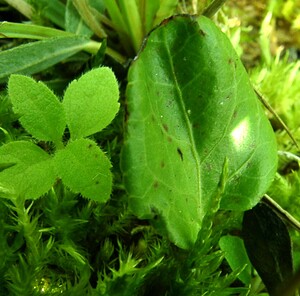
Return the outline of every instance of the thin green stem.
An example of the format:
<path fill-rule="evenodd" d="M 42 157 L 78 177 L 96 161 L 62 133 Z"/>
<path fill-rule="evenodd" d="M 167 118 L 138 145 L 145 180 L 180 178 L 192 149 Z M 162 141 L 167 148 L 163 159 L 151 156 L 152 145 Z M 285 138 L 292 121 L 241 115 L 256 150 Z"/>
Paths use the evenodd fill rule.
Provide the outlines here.
<path fill-rule="evenodd" d="M 275 111 L 272 107 L 263 96 L 258 89 L 254 88 L 256 94 L 259 99 L 265 107 L 266 109 L 270 111 L 279 123 L 287 133 L 296 147 L 300 152 L 300 148 L 296 140 L 287 126 L 277 113 Z"/>
<path fill-rule="evenodd" d="M 124 64 L 127 60 L 125 57 L 116 51 L 108 47 L 106 49 L 106 53 L 118 62 L 122 64 Z M 101 47 L 101 43 L 100 42 L 92 41 L 92 40 L 86 44 L 84 50 L 87 52 L 94 54 L 96 54 L 100 47 Z"/>
<path fill-rule="evenodd" d="M 97 20 L 94 13 L 93 12 L 87 1 L 88 0 L 73 0 L 73 3 L 76 8 L 78 12 L 85 22 L 98 37 L 102 38 L 106 38 L 107 36 L 106 32 L 105 31 L 101 25 Z"/>
<path fill-rule="evenodd" d="M 300 232 L 300 222 L 295 218 L 288 212 L 285 210 L 275 201 L 269 196 L 266 194 L 265 194 L 262 199 L 262 201 L 270 206 L 282 219 L 299 232 Z"/>
<path fill-rule="evenodd" d="M 211 18 L 223 5 L 226 1 L 227 0 L 214 0 L 208 7 L 204 9 L 203 14 L 205 16 Z"/>

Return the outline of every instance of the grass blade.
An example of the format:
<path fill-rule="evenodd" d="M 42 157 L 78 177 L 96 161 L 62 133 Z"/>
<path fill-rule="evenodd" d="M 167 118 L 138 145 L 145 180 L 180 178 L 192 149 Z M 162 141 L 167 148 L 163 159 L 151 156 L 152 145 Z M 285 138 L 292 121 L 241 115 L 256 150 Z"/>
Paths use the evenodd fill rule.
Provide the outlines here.
<path fill-rule="evenodd" d="M 226 1 L 227 0 L 215 0 L 203 11 L 203 15 L 210 18 L 219 10 Z"/>
<path fill-rule="evenodd" d="M 89 37 L 91 37 L 93 34 L 92 30 L 88 27 L 82 18 L 79 14 L 72 1 L 73 0 L 68 0 L 66 8 L 65 23 L 66 31 L 71 32 L 72 32 L 77 35 L 81 35 Z"/>
<path fill-rule="evenodd" d="M 120 6 L 122 13 L 123 13 L 126 24 L 127 24 L 128 32 L 132 41 L 133 47 L 135 51 L 137 53 L 141 45 L 143 38 L 141 18 L 140 19 L 139 9 L 136 0 L 129 0 L 125 1 L 123 0 L 121 1 L 120 2 Z"/>
<path fill-rule="evenodd" d="M 53 65 L 60 62 L 65 59 L 84 49 L 90 41 L 85 38 L 77 36 L 72 37 L 61 37 L 38 41 L 16 47 L 6 51 L 0 52 L 0 83 L 5 82 L 8 76 L 13 73 L 28 74 L 33 74 L 48 68 Z"/>
<path fill-rule="evenodd" d="M 85 1 L 74 0 L 73 3 L 77 10 L 80 15 L 85 22 L 91 29 L 95 34 L 101 38 L 106 38 L 107 36 L 106 32 L 104 30 L 101 25 L 97 20 L 93 12 L 91 7 L 89 6 L 88 1 L 84 0 Z"/>
<path fill-rule="evenodd" d="M 61 1 L 57 0 L 50 0 L 52 1 L 44 0 L 33 0 L 32 3 L 37 9 L 41 14 L 41 15 L 49 20 L 58 26 L 62 28 L 64 28 L 65 22 L 65 6 Z"/>
<path fill-rule="evenodd" d="M 18 23 L 8 22 L 4 22 L 0 23 L 0 38 L 15 38 L 38 39 L 43 39 L 52 37 L 69 36 L 75 36 L 73 35 L 75 34 L 64 31 L 48 27 L 29 24 Z"/>

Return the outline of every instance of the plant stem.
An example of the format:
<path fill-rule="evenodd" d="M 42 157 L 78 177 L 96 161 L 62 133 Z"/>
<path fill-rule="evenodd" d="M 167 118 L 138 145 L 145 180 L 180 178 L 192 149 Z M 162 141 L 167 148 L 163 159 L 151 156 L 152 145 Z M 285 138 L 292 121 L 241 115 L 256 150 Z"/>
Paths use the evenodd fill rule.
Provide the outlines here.
<path fill-rule="evenodd" d="M 211 18 L 222 6 L 226 1 L 227 0 L 214 0 L 208 7 L 204 9 L 203 14 L 205 16 Z"/>
<path fill-rule="evenodd" d="M 125 63 L 127 59 L 122 55 L 116 51 L 108 47 L 106 49 L 106 53 L 113 58 L 118 62 L 122 64 L 124 64 Z M 102 43 L 94 41 L 91 40 L 91 41 L 87 43 L 84 49 L 87 52 L 94 54 L 96 54 L 99 49 Z"/>
<path fill-rule="evenodd" d="M 266 100 L 263 96 L 258 90 L 259 89 L 254 88 L 254 90 L 259 99 L 267 110 L 269 110 L 279 123 L 282 127 L 287 133 L 296 147 L 300 152 L 300 147 L 299 147 L 297 142 L 293 136 L 291 132 L 287 126 L 277 113 L 275 111 L 272 107 Z"/>
<path fill-rule="evenodd" d="M 102 38 L 106 38 L 107 36 L 106 32 L 104 30 L 101 25 L 97 20 L 87 1 L 88 0 L 73 0 L 73 3 L 76 8 L 78 12 L 85 22 L 98 37 Z"/>
<path fill-rule="evenodd" d="M 262 199 L 263 202 L 268 205 L 285 221 L 299 232 L 300 232 L 300 222 L 295 218 L 288 212 L 285 210 L 269 196 L 266 194 L 265 194 Z"/>
<path fill-rule="evenodd" d="M 23 231 L 28 253 L 30 252 L 31 256 L 30 257 L 36 265 L 37 265 L 39 257 L 38 243 L 40 239 L 41 235 L 38 231 L 36 227 L 37 227 L 37 223 L 38 215 L 35 215 L 34 219 L 29 213 L 33 205 L 33 201 L 26 209 L 25 204 L 25 199 L 21 198 L 17 198 L 14 202 L 16 209 L 18 217 L 18 226 L 20 227 L 20 231 Z"/>

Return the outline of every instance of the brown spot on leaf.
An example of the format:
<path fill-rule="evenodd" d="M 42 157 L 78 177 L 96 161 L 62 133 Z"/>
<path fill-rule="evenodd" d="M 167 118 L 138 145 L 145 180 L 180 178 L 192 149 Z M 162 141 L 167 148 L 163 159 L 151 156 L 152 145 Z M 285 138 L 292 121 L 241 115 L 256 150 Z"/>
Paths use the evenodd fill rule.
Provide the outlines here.
<path fill-rule="evenodd" d="M 157 189 L 159 185 L 158 181 L 156 180 L 153 185 L 154 188 Z"/>
<path fill-rule="evenodd" d="M 165 167 L 165 162 L 162 160 L 160 164 L 160 167 L 163 168 Z"/>
<path fill-rule="evenodd" d="M 167 138 L 168 142 L 172 142 L 172 139 L 169 135 Z"/>
<path fill-rule="evenodd" d="M 162 125 L 165 131 L 168 132 L 169 129 L 167 124 L 163 123 Z"/>
<path fill-rule="evenodd" d="M 199 32 L 201 36 L 205 37 L 206 35 L 206 33 L 201 29 L 199 29 Z"/>
<path fill-rule="evenodd" d="M 236 118 L 238 113 L 236 109 L 233 114 L 233 119 L 235 119 Z"/>
<path fill-rule="evenodd" d="M 178 153 L 182 161 L 183 161 L 183 154 L 180 148 L 178 146 L 177 150 L 177 154 Z"/>
<path fill-rule="evenodd" d="M 171 19 L 164 19 L 161 23 L 160 25 L 163 26 L 168 24 L 170 20 Z"/>
<path fill-rule="evenodd" d="M 236 62 L 233 58 L 229 58 L 228 63 L 229 65 L 233 65 L 234 67 L 235 69 L 237 65 Z"/>

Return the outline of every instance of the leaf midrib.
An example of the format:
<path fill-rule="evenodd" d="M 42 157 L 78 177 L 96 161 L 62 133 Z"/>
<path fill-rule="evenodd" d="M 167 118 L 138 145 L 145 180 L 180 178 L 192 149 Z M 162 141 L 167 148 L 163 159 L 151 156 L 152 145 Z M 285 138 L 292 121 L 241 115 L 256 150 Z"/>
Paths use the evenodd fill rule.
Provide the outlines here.
<path fill-rule="evenodd" d="M 174 65 L 171 53 L 168 44 L 166 36 L 166 34 L 164 31 L 164 43 L 166 44 L 166 48 L 172 72 L 174 81 L 174 86 L 178 95 L 180 104 L 180 108 L 182 112 L 184 115 L 184 120 L 188 131 L 188 135 L 191 145 L 192 154 L 193 154 L 195 161 L 197 176 L 197 189 L 200 202 L 202 205 L 201 186 L 201 182 L 200 159 L 197 151 L 194 137 L 189 118 L 188 114 L 187 114 L 183 97 L 175 72 Z"/>

